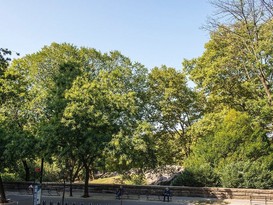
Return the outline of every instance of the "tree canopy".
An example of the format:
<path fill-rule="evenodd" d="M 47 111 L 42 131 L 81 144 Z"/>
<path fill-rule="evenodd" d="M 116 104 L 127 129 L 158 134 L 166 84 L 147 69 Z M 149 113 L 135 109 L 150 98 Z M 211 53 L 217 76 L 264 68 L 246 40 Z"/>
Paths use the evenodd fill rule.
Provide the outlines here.
<path fill-rule="evenodd" d="M 272 148 L 273 119 L 272 110 L 273 75 L 272 71 L 273 61 L 273 41 L 272 0 L 214 0 L 213 4 L 218 10 L 218 16 L 209 20 L 210 40 L 206 43 L 204 53 L 199 57 L 192 59 L 185 59 L 182 64 L 183 68 L 179 70 L 162 65 L 149 70 L 139 62 L 134 62 L 117 51 L 102 53 L 94 48 L 78 47 L 68 43 L 53 43 L 32 54 L 10 61 L 10 50 L 0 48 L 0 96 L 1 100 L 0 113 L 0 173 L 17 173 L 19 178 L 31 179 L 31 171 L 41 160 L 57 167 L 58 173 L 64 173 L 62 177 L 69 177 L 72 181 L 78 178 L 85 182 L 84 196 L 89 197 L 88 186 L 89 180 L 98 172 L 117 171 L 123 175 L 132 169 L 142 180 L 146 170 L 168 165 L 182 165 L 186 170 L 172 183 L 176 185 L 237 187 L 256 188 L 272 188 L 273 175 Z M 189 79 L 193 82 L 195 86 L 189 86 Z"/>

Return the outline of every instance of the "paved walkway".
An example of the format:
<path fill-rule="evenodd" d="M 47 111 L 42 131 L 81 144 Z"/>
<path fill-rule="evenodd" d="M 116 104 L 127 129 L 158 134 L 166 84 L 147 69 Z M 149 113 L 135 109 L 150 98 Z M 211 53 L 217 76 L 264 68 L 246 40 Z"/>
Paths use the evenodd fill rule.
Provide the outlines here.
<path fill-rule="evenodd" d="M 172 201 L 170 202 L 164 202 L 156 200 L 147 200 L 146 196 L 140 196 L 140 199 L 136 199 L 136 197 L 129 199 L 117 200 L 113 194 L 91 193 L 89 198 L 82 198 L 82 192 L 74 192 L 72 197 L 70 197 L 68 191 L 65 195 L 64 200 L 64 205 L 67 203 L 67 205 L 73 205 L 73 203 L 76 205 L 136 205 L 146 205 L 150 204 L 157 205 L 164 205 L 162 204 L 175 205 L 179 204 L 182 205 L 205 205 L 209 204 L 216 205 L 228 205 L 226 204 L 235 205 L 250 205 L 250 200 L 243 200 L 231 199 L 221 200 L 213 198 L 186 197 L 179 197 L 173 196 Z M 33 196 L 25 193 L 15 192 L 6 192 L 7 198 L 19 202 L 15 204 L 22 205 L 33 205 Z M 61 196 L 57 195 L 51 195 L 44 193 L 42 196 L 42 201 L 46 201 L 46 205 L 50 205 L 50 201 L 55 205 L 62 202 L 62 192 Z M 259 203 L 264 205 L 264 202 Z"/>

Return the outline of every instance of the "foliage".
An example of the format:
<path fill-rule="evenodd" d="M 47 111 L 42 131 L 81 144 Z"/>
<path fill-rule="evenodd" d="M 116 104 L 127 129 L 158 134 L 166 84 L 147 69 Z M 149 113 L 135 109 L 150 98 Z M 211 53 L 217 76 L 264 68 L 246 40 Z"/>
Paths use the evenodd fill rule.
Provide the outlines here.
<path fill-rule="evenodd" d="M 206 135 L 201 138 L 193 147 L 193 151 L 190 157 L 186 160 L 185 165 L 187 168 L 186 176 L 182 176 L 185 184 L 194 182 L 198 184 L 210 186 L 220 185 L 224 186 L 235 187 L 268 188 L 268 184 L 270 184 L 272 172 L 271 161 L 269 164 L 268 157 L 272 149 L 269 140 L 259 126 L 256 125 L 251 122 L 251 117 L 245 113 L 243 113 L 233 110 L 223 110 L 221 120 L 217 122 L 214 128 Z M 264 167 L 260 171 L 262 174 L 254 177 L 259 167 Z M 241 175 L 241 171 L 246 173 L 244 180 Z M 259 177 L 263 174 L 263 178 Z M 269 183 L 264 182 L 269 181 Z"/>
<path fill-rule="evenodd" d="M 222 165 L 218 170 L 221 179 L 222 185 L 222 186 L 227 187 L 250 188 L 268 189 L 272 187 L 273 176 L 272 169 L 272 161 L 271 156 L 267 156 L 269 157 L 263 157 L 260 159 L 256 161 L 242 161 L 232 162 L 224 166 Z"/>
<path fill-rule="evenodd" d="M 172 181 L 171 185 L 176 186 L 189 186 L 193 187 L 218 186 L 219 184 L 219 176 L 215 174 L 212 168 L 209 164 L 202 164 L 201 167 L 199 163 L 197 166 L 195 166 L 187 168 L 179 175 Z"/>
<path fill-rule="evenodd" d="M 5 125 L 6 117 L 4 113 L 3 115 L 3 110 L 6 110 L 4 109 L 1 104 L 0 109 L 0 159 L 0 203 L 4 203 L 8 201 L 7 200 L 3 184 L 2 176 L 1 174 L 5 168 L 9 166 L 9 161 L 5 158 L 6 146 L 9 142 L 9 138 L 5 135 L 7 134 Z M 4 84 L 5 80 L 5 73 L 9 64 L 11 60 L 10 55 L 13 53 L 8 49 L 6 49 L 0 48 L 0 99 L 2 104 L 6 103 L 6 92 Z"/>
<path fill-rule="evenodd" d="M 136 174 L 135 174 L 131 176 L 130 177 L 130 178 L 133 184 L 136 185 L 142 185 L 146 184 L 146 182 L 145 175 L 141 174 L 140 175 Z"/>
<path fill-rule="evenodd" d="M 17 174 L 18 173 L 14 173 L 11 172 L 7 173 L 3 173 L 1 176 L 3 181 L 6 182 L 18 182 L 22 181 L 22 178 L 18 177 Z"/>
<path fill-rule="evenodd" d="M 103 53 L 91 48 L 79 47 L 66 43 L 61 44 L 53 43 L 37 52 L 11 62 L 11 50 L 0 48 L 0 171 L 6 170 L 14 176 L 29 180 L 33 174 L 33 169 L 41 159 L 46 159 L 46 170 L 52 171 L 52 175 L 45 171 L 45 179 L 57 179 L 61 173 L 72 181 L 80 176 L 85 179 L 85 196 L 88 196 L 88 181 L 96 171 L 117 171 L 124 174 L 129 170 L 136 170 L 132 180 L 138 184 L 144 183 L 142 176 L 145 170 L 168 164 L 183 164 L 185 171 L 172 184 L 193 186 L 214 186 L 260 188 L 272 188 L 272 138 L 273 106 L 272 93 L 273 39 L 272 2 L 268 0 L 233 1 L 214 0 L 213 4 L 218 10 L 218 17 L 210 21 L 210 40 L 205 46 L 205 51 L 200 57 L 183 61 L 183 72 L 166 66 L 156 67 L 149 71 L 139 63 L 135 63 L 117 51 Z M 188 77 L 196 84 L 195 89 L 188 87 Z"/>
<path fill-rule="evenodd" d="M 191 156 L 184 163 L 191 177 L 196 177 L 194 174 L 197 167 L 207 166 L 210 171 L 219 181 L 219 185 L 231 187 L 266 188 L 270 187 L 272 171 L 271 163 L 269 157 L 272 151 L 272 140 L 268 137 L 272 132 L 272 122 L 273 118 L 272 111 L 272 44 L 272 2 L 258 0 L 242 1 L 226 0 L 228 1 L 214 0 L 213 4 L 217 10 L 217 16 L 209 21 L 210 40 L 205 46 L 205 51 L 201 57 L 183 61 L 184 70 L 195 84 L 201 98 L 199 98 L 203 104 L 204 115 L 188 129 L 188 133 L 196 137 L 197 141 L 193 143 Z M 259 166 L 261 173 L 256 175 Z M 202 176 L 201 172 L 197 177 Z"/>
<path fill-rule="evenodd" d="M 207 97 L 207 109 L 216 108 L 224 104 L 240 111 L 247 111 L 254 118 L 266 128 L 272 121 L 272 54 L 272 36 L 272 11 L 265 6 L 265 1 L 256 0 L 246 1 L 235 1 L 231 0 L 227 1 L 217 0 L 213 3 L 219 11 L 220 17 L 229 17 L 223 19 L 222 23 L 215 19 L 211 22 L 214 29 L 211 32 L 211 39 L 205 46 L 205 51 L 201 57 L 189 61 L 185 60 L 183 64 L 189 74 L 191 79 L 195 82 L 199 90 Z M 272 6 L 272 3 L 267 4 Z M 214 110 L 207 110 L 210 112 Z"/>
<path fill-rule="evenodd" d="M 69 129 L 77 135 L 77 139 L 73 140 L 76 145 L 76 152 L 83 165 L 86 170 L 85 173 L 89 174 L 89 167 L 93 171 L 97 165 L 102 166 L 105 161 L 101 160 L 103 151 L 111 140 L 113 136 L 117 135 L 121 130 L 130 131 L 135 125 L 135 119 L 137 108 L 138 94 L 134 89 L 142 87 L 138 81 L 134 81 L 139 79 L 137 75 L 142 75 L 143 67 L 139 64 L 132 64 L 129 59 L 123 56 L 118 52 L 112 52 L 109 56 L 105 55 L 93 60 L 101 60 L 102 66 L 97 68 L 91 65 L 86 72 L 75 80 L 71 89 L 67 91 L 65 97 L 70 101 L 65 110 L 62 121 Z M 97 69 L 96 73 L 92 72 Z M 88 180 L 84 183 L 88 184 Z M 85 178 L 88 179 L 87 175 Z"/>
<path fill-rule="evenodd" d="M 199 117 L 201 109 L 198 106 L 196 93 L 187 86 L 187 82 L 185 74 L 174 69 L 163 66 L 159 68 L 155 67 L 149 74 L 148 78 L 149 90 L 148 88 L 149 101 L 149 119 L 157 129 L 158 147 L 159 147 L 158 153 L 163 153 L 163 157 L 159 155 L 161 164 L 167 163 L 172 164 L 181 162 L 182 159 L 190 154 L 190 145 L 193 137 L 187 135 L 187 130 L 192 124 Z M 159 149 L 164 147 L 165 148 L 169 148 L 167 153 L 163 150 Z M 183 146 L 176 147 L 175 144 L 179 144 Z"/>
<path fill-rule="evenodd" d="M 122 131 L 115 135 L 111 141 L 107 151 L 106 152 L 107 157 L 106 159 L 109 169 L 122 172 L 126 170 L 135 169 L 139 169 L 140 175 L 146 170 L 152 167 L 155 167 L 156 163 L 155 148 L 155 144 L 154 146 L 155 141 L 150 124 L 144 122 L 140 122 L 138 126 L 133 132 L 127 135 Z"/>

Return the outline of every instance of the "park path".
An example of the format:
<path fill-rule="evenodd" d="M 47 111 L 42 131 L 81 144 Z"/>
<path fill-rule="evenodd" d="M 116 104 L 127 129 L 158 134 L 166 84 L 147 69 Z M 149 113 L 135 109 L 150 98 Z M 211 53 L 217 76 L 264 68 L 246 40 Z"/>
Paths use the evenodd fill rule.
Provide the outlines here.
<path fill-rule="evenodd" d="M 82 192 L 73 191 L 73 197 L 70 197 L 68 191 L 65 195 L 64 200 L 64 205 L 67 203 L 67 205 L 73 205 L 73 203 L 76 205 L 146 205 L 150 204 L 155 205 L 178 205 L 176 204 L 183 205 L 205 205 L 209 204 L 216 205 L 250 205 L 250 200 L 228 199 L 222 200 L 210 198 L 188 197 L 179 197 L 173 196 L 172 201 L 170 202 L 157 201 L 153 200 L 147 200 L 146 196 L 141 196 L 139 200 L 129 199 L 117 200 L 113 194 L 91 193 L 89 198 L 82 198 Z M 33 205 L 33 199 L 32 195 L 29 195 L 25 193 L 15 192 L 7 192 L 7 197 L 12 200 L 18 202 L 18 205 Z M 46 201 L 46 205 L 50 205 L 50 201 L 55 205 L 62 202 L 62 196 L 54 195 L 42 194 L 42 201 Z M 261 204 L 265 204 L 262 201 Z"/>

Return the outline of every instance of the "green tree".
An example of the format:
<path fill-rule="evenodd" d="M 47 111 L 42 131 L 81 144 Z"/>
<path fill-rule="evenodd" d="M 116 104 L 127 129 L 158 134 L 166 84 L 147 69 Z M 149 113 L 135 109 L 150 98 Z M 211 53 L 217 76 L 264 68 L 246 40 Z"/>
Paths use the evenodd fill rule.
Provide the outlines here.
<path fill-rule="evenodd" d="M 187 82 L 185 74 L 172 68 L 167 68 L 165 65 L 160 68 L 155 67 L 149 74 L 148 79 L 149 86 L 148 95 L 150 96 L 149 101 L 149 119 L 157 129 L 157 140 L 159 149 L 157 153 L 162 153 L 161 162 L 170 163 L 176 163 L 184 157 L 189 155 L 190 151 L 190 146 L 192 142 L 192 136 L 187 135 L 187 130 L 199 117 L 200 113 L 200 109 L 198 108 L 197 97 L 196 93 L 187 86 Z"/>
<path fill-rule="evenodd" d="M 88 181 L 90 177 L 90 172 L 95 170 L 96 166 L 101 163 L 103 164 L 102 155 L 103 151 L 111 140 L 113 136 L 120 132 L 122 129 L 126 130 L 131 129 L 137 119 L 136 114 L 139 108 L 137 103 L 138 97 L 137 91 L 142 86 L 136 82 L 141 79 L 136 75 L 142 75 L 143 66 L 137 63 L 133 65 L 130 60 L 122 55 L 118 52 L 111 52 L 110 55 L 97 53 L 90 55 L 88 61 L 95 62 L 88 66 L 83 74 L 75 80 L 71 89 L 66 92 L 66 97 L 69 101 L 64 113 L 63 122 L 68 128 L 77 134 L 77 146 L 73 149 L 76 149 L 77 155 L 84 167 L 85 173 L 85 187 L 84 196 L 88 197 Z M 90 50 L 82 50 L 83 53 L 90 53 Z"/>
<path fill-rule="evenodd" d="M 56 160 L 59 165 L 64 178 L 66 170 L 69 170 L 70 180 L 73 181 L 82 168 L 82 163 L 75 149 L 80 143 L 77 131 L 63 123 L 64 112 L 69 102 L 65 95 L 72 86 L 74 81 L 90 66 L 86 60 L 98 60 L 96 59 L 85 59 L 85 53 L 81 54 L 81 50 L 70 44 L 61 44 L 53 43 L 49 46 L 46 46 L 39 52 L 26 56 L 15 63 L 14 67 L 20 68 L 22 77 L 23 75 L 32 82 L 28 88 L 28 96 L 31 98 L 28 109 L 33 121 L 28 121 L 30 130 L 34 133 L 38 142 L 36 147 L 39 152 L 38 158 L 44 158 L 51 163 Z M 94 57 L 99 53 L 92 49 L 89 49 L 93 51 Z"/>
<path fill-rule="evenodd" d="M 70 62 L 71 56 L 75 55 L 75 47 L 65 44 L 61 46 L 53 43 L 50 47 L 45 47 L 39 52 L 14 61 L 5 74 L 7 77 L 4 84 L 5 94 L 11 96 L 5 104 L 6 112 L 9 112 L 10 119 L 9 134 L 9 139 L 14 143 L 10 143 L 7 150 L 12 150 L 16 146 L 17 153 L 13 155 L 7 155 L 19 159 L 23 159 L 23 165 L 29 173 L 27 160 L 46 157 L 49 161 L 56 153 L 57 145 L 60 142 L 58 136 L 66 134 L 60 132 L 59 124 L 57 119 L 61 115 L 60 110 L 64 110 L 63 99 L 60 92 L 67 87 L 56 79 L 62 77 L 60 73 L 65 76 L 64 67 L 69 71 L 76 63 Z M 55 139 L 56 143 L 52 143 L 51 136 L 58 133 Z M 70 82 L 67 74 L 66 78 L 61 80 Z M 55 130 L 52 129 L 54 126 Z"/>
<path fill-rule="evenodd" d="M 247 171 L 247 176 L 253 176 L 256 172 L 254 167 L 257 167 L 258 163 L 266 164 L 266 160 L 268 160 L 272 150 L 270 142 L 263 131 L 262 127 L 253 122 L 251 117 L 246 113 L 239 112 L 234 110 L 226 109 L 222 111 L 222 117 L 213 118 L 219 120 L 214 124 L 208 132 L 205 126 L 206 132 L 205 130 L 206 135 L 199 139 L 193 147 L 191 156 L 186 160 L 185 165 L 189 171 L 193 172 L 194 179 L 199 178 L 198 182 L 203 185 L 210 186 L 220 185 L 236 187 L 268 188 L 268 183 L 265 182 L 270 178 L 266 177 L 263 180 L 259 177 L 252 178 L 252 184 L 247 186 L 247 181 L 250 177 L 240 179 L 241 176 L 236 167 L 242 165 L 242 170 Z M 252 169 L 245 170 L 243 167 L 249 162 L 253 162 L 257 162 Z M 271 162 L 268 166 L 264 167 L 264 173 L 268 172 L 270 177 L 272 175 Z M 260 183 L 266 185 L 263 187 L 254 186 Z M 204 173 L 208 173 L 208 175 L 204 177 Z M 201 167 L 206 168 L 205 171 Z M 231 166 L 234 165 L 234 170 Z M 233 171 L 236 174 L 232 174 Z"/>
<path fill-rule="evenodd" d="M 227 1 L 217 0 L 213 3 L 219 11 L 221 23 L 215 20 L 210 22 L 214 29 L 211 32 L 211 39 L 205 46 L 206 50 L 201 57 L 189 61 L 185 60 L 183 64 L 198 88 L 206 97 L 207 101 L 206 105 L 209 112 L 223 104 L 230 106 L 237 110 L 246 111 L 265 127 L 269 129 L 268 125 L 272 123 L 272 70 L 272 47 L 273 43 L 272 39 L 272 10 L 268 8 L 273 3 L 268 1 L 253 0 L 247 1 L 242 0 L 238 1 L 232 0 Z"/>
<path fill-rule="evenodd" d="M 19 169 L 19 165 L 23 164 L 25 169 L 25 178 L 28 182 L 30 179 L 30 171 L 28 165 L 27 159 L 32 161 L 35 157 L 34 149 L 36 142 L 34 135 L 28 127 L 29 113 L 28 104 L 29 106 L 28 88 L 30 84 L 26 79 L 25 76 L 21 75 L 19 70 L 11 65 L 6 70 L 2 79 L 2 93 L 5 98 L 1 106 L 1 113 L 4 117 L 3 124 L 5 126 L 5 130 L 6 136 L 9 140 L 6 146 L 4 155 L 6 159 L 10 162 L 10 168 L 17 170 Z"/>
<path fill-rule="evenodd" d="M 113 137 L 106 151 L 106 160 L 109 170 L 117 171 L 123 173 L 132 169 L 136 171 L 139 176 L 144 176 L 144 172 L 149 169 L 156 167 L 157 163 L 156 150 L 156 141 L 151 124 L 144 122 L 139 122 L 136 128 L 131 130 L 126 130 L 122 129 L 119 133 L 114 136 Z"/>
<path fill-rule="evenodd" d="M 272 168 L 265 165 L 271 150 L 271 142 L 266 134 L 272 133 L 272 65 L 272 7 L 272 1 L 260 0 L 252 0 L 248 1 L 240 0 L 230 0 L 226 1 L 218 0 L 213 1 L 213 4 L 217 10 L 218 16 L 209 22 L 210 35 L 211 39 L 205 46 L 205 51 L 201 57 L 189 61 L 185 60 L 183 63 L 185 70 L 196 84 L 196 88 L 200 94 L 204 96 L 203 100 L 205 111 L 205 115 L 190 128 L 189 132 L 200 138 L 194 146 L 193 154 L 187 161 L 189 167 L 194 167 L 208 164 L 213 171 L 216 178 L 220 179 L 223 186 L 252 187 L 269 187 L 266 182 L 254 177 L 251 185 L 246 183 L 247 177 L 256 172 L 256 167 L 260 166 L 263 167 L 263 174 L 267 180 L 271 181 L 270 177 Z M 248 170 L 244 177 L 236 169 L 241 166 L 244 167 L 239 171 Z M 225 108 L 237 110 L 224 114 Z M 254 166 L 249 166 L 249 161 L 257 161 Z M 233 117 L 224 117 L 222 116 L 233 116 Z M 241 113 L 240 116 L 236 112 Z"/>
<path fill-rule="evenodd" d="M 232 45 L 237 54 L 239 47 L 240 52 L 237 59 L 233 58 L 236 61 L 243 62 L 243 66 L 241 68 L 242 73 L 245 78 L 251 80 L 256 79 L 261 86 L 261 90 L 263 94 L 267 99 L 269 104 L 272 105 L 272 85 L 270 74 L 270 67 L 272 66 L 272 62 L 271 58 L 272 54 L 272 43 L 272 20 L 273 14 L 272 9 L 273 3 L 269 0 L 239 0 L 241 1 L 231 0 L 226 1 L 220 0 L 216 0 L 212 3 L 218 10 L 221 16 L 217 19 L 223 20 L 223 24 L 215 20 L 214 23 L 217 28 L 222 28 L 229 36 L 233 40 L 233 44 L 229 43 L 229 45 Z M 224 33 L 222 40 L 227 37 Z"/>
<path fill-rule="evenodd" d="M 6 145 L 10 142 L 9 141 L 7 137 L 6 128 L 4 123 L 6 119 L 6 117 L 3 113 L 4 109 L 2 105 L 6 102 L 7 96 L 4 88 L 5 78 L 6 78 L 5 73 L 8 67 L 11 60 L 10 55 L 11 57 L 12 52 L 10 50 L 6 49 L 0 48 L 0 99 L 2 104 L 0 108 L 0 158 L 1 165 L 0 168 L 0 202 L 3 203 L 7 202 L 7 199 L 5 193 L 4 187 L 3 185 L 1 173 L 6 166 L 8 166 L 8 162 L 5 158 Z"/>
<path fill-rule="evenodd" d="M 104 166 L 104 161 L 102 155 L 103 151 L 114 135 L 120 132 L 120 130 L 129 130 L 135 128 L 139 119 L 144 119 L 146 112 L 141 108 L 145 101 L 145 85 L 147 69 L 138 63 L 133 63 L 127 58 L 123 56 L 118 52 L 112 52 L 109 54 L 102 54 L 94 49 L 84 48 L 77 48 L 69 44 L 58 44 L 54 43 L 49 46 L 45 46 L 41 51 L 27 56 L 13 63 L 14 70 L 19 73 L 18 84 L 22 84 L 27 79 L 28 100 L 26 105 L 28 109 L 27 127 L 39 142 L 37 146 L 39 153 L 39 157 L 43 157 L 50 161 L 58 159 L 60 166 L 65 164 L 65 169 L 75 165 L 75 175 L 83 166 L 85 175 L 85 191 L 84 196 L 88 196 L 88 183 L 91 173 L 100 167 Z"/>

